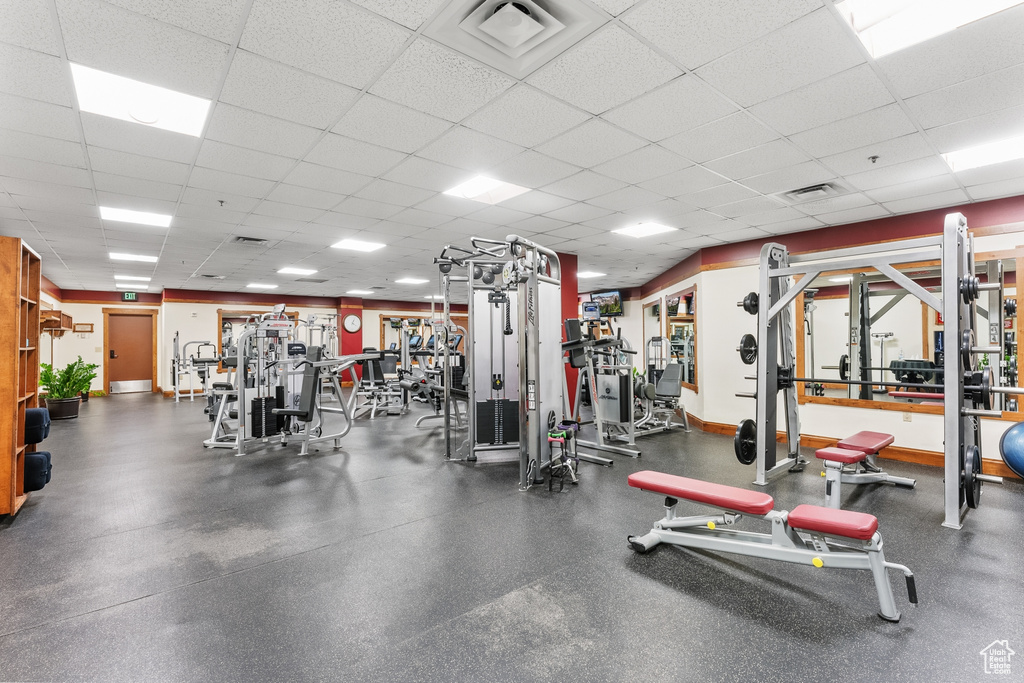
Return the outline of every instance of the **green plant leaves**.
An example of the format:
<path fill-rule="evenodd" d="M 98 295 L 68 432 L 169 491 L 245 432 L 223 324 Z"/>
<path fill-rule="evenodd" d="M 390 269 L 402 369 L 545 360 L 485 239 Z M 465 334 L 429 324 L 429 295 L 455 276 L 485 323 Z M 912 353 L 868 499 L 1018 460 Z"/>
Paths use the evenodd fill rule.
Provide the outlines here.
<path fill-rule="evenodd" d="M 80 393 L 88 392 L 92 381 L 96 378 L 98 365 L 85 363 L 81 356 L 61 370 L 54 370 L 51 364 L 41 363 L 40 387 L 46 391 L 48 398 L 55 399 L 74 398 Z"/>

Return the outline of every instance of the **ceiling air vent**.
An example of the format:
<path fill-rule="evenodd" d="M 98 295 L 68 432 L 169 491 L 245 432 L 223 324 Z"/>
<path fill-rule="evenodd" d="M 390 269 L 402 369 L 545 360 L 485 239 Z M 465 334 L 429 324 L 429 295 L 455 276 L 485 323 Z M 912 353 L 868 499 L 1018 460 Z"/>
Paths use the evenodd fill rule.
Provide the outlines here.
<path fill-rule="evenodd" d="M 221 280 L 225 279 L 225 275 L 207 274 L 201 274 L 200 277 L 208 279 Z"/>
<path fill-rule="evenodd" d="M 784 197 L 791 203 L 801 203 L 820 200 L 835 196 L 841 193 L 841 189 L 831 183 L 823 183 L 805 187 L 790 191 L 784 193 Z"/>
<path fill-rule="evenodd" d="M 234 243 L 250 246 L 262 246 L 267 244 L 268 240 L 263 238 L 259 238 L 243 236 L 236 236 L 231 240 Z"/>
<path fill-rule="evenodd" d="M 298 282 L 311 283 L 321 284 L 327 282 L 327 279 L 303 278 L 298 278 L 294 281 Z"/>
<path fill-rule="evenodd" d="M 517 78 L 525 77 L 607 22 L 608 17 L 582 0 L 515 0 L 453 0 L 424 30 L 424 34 L 458 51 L 501 70 Z"/>

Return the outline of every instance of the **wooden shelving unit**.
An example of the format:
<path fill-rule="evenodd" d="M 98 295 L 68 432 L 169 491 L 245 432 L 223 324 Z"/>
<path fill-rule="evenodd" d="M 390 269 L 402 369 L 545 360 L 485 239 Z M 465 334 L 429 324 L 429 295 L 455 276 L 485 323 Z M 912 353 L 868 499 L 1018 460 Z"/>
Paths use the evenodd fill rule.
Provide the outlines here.
<path fill-rule="evenodd" d="M 0 319 L 11 322 L 0 327 L 0 515 L 14 515 L 28 499 L 24 489 L 24 471 L 25 453 L 35 451 L 35 445 L 25 445 L 25 411 L 38 405 L 40 310 L 39 305 L 41 274 L 41 260 L 37 253 L 20 239 L 0 236 Z"/>

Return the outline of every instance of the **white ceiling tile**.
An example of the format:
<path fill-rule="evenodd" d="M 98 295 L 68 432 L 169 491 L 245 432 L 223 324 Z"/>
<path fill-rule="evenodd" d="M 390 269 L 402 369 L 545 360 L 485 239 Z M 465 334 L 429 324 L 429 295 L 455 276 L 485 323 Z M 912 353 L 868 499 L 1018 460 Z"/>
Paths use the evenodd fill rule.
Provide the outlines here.
<path fill-rule="evenodd" d="M 657 145 L 649 145 L 597 166 L 593 170 L 605 175 L 630 184 L 636 184 L 694 165 L 690 161 Z"/>
<path fill-rule="evenodd" d="M 748 150 L 706 163 L 708 169 L 737 180 L 800 164 L 809 160 L 806 155 L 787 140 L 776 140 Z"/>
<path fill-rule="evenodd" d="M 631 186 L 596 197 L 590 199 L 588 203 L 614 211 L 621 211 L 629 209 L 657 203 L 665 198 L 662 196 L 635 186 Z"/>
<path fill-rule="evenodd" d="M 0 91 L 10 94 L 51 103 L 70 108 L 73 102 L 70 76 L 60 58 L 7 44 L 0 43 L 0 65 L 4 65 L 0 72 Z"/>
<path fill-rule="evenodd" d="M 187 182 L 190 167 L 186 164 L 169 161 L 97 147 L 88 147 L 88 154 L 91 167 L 94 171 L 129 176 L 147 180 L 182 185 Z"/>
<path fill-rule="evenodd" d="M 729 154 L 745 150 L 778 138 L 778 134 L 757 121 L 743 111 L 661 141 L 661 145 L 697 163 L 702 163 Z"/>
<path fill-rule="evenodd" d="M 971 186 L 967 188 L 969 194 L 974 201 L 978 201 L 1010 196 L 1014 196 L 1024 194 L 1024 176 L 1012 179 L 999 181 Z"/>
<path fill-rule="evenodd" d="M 1000 71 L 991 73 L 938 90 L 907 99 L 906 104 L 924 128 L 931 128 L 995 112 L 1001 110 L 1024 105 L 1024 63 Z"/>
<path fill-rule="evenodd" d="M 932 194 L 955 189 L 959 186 L 956 179 L 951 173 L 946 173 L 919 180 L 903 183 L 886 185 L 866 192 L 865 194 L 875 202 L 887 202 Z"/>
<path fill-rule="evenodd" d="M 949 207 L 967 203 L 969 199 L 962 189 L 956 189 L 919 197 L 894 201 L 883 204 L 885 208 L 894 213 L 905 213 L 923 211 L 931 209 Z"/>
<path fill-rule="evenodd" d="M 709 208 L 756 196 L 757 192 L 733 182 L 694 193 L 688 193 L 677 197 L 685 203 L 702 208 Z"/>
<path fill-rule="evenodd" d="M 86 168 L 85 156 L 80 142 L 75 142 L 10 130 L 0 130 L 0 151 L 6 156 L 33 160 L 51 164 L 81 168 Z"/>
<path fill-rule="evenodd" d="M 97 190 L 96 195 L 99 206 L 126 207 L 135 210 L 166 214 L 174 214 L 176 200 L 165 200 L 154 198 L 143 197 L 133 193 L 127 194 L 115 191 L 105 191 Z M 159 229 L 163 235 L 164 229 Z M 105 225 L 110 226 L 109 222 Z"/>
<path fill-rule="evenodd" d="M 942 159 L 936 156 L 924 158 L 887 167 L 875 169 L 845 177 L 849 184 L 858 189 L 863 191 L 876 189 L 885 186 L 898 184 L 949 173 L 949 168 Z"/>
<path fill-rule="evenodd" d="M 452 188 L 470 178 L 473 174 L 465 170 L 459 169 L 415 156 L 410 156 L 381 177 L 386 179 L 412 186 L 442 192 Z"/>
<path fill-rule="evenodd" d="M 110 3 L 166 23 L 227 43 L 231 43 L 237 31 L 247 0 L 220 0 L 214 4 L 203 0 L 106 0 Z"/>
<path fill-rule="evenodd" d="M 634 5 L 639 0 L 591 0 L 591 2 L 612 15 L 617 16 Z"/>
<path fill-rule="evenodd" d="M 782 208 L 782 203 L 770 197 L 758 196 L 714 207 L 713 212 L 719 215 L 729 218 L 735 218 L 750 214 L 754 214 L 775 209 Z"/>
<path fill-rule="evenodd" d="M 529 77 L 526 82 L 594 114 L 599 114 L 634 98 L 678 76 L 682 72 L 633 36 L 615 24 L 596 32 Z"/>
<path fill-rule="evenodd" d="M 784 135 L 790 135 L 849 117 L 894 102 L 892 96 L 868 64 L 862 64 L 804 87 L 781 95 L 751 107 L 750 112 Z"/>
<path fill-rule="evenodd" d="M 817 219 L 829 225 L 840 225 L 858 222 L 891 215 L 891 213 L 881 206 L 876 204 L 872 204 L 867 206 L 817 215 Z"/>
<path fill-rule="evenodd" d="M 195 167 L 189 178 L 188 186 L 218 193 L 224 193 L 256 198 L 263 198 L 274 186 L 274 181 L 250 177 L 207 168 Z"/>
<path fill-rule="evenodd" d="M 531 150 L 528 150 L 489 170 L 488 175 L 498 179 L 532 189 L 538 188 L 577 173 L 582 169 Z"/>
<path fill-rule="evenodd" d="M 821 157 L 846 151 L 915 132 L 915 126 L 898 105 L 892 104 L 791 136 L 792 141 L 813 156 Z"/>
<path fill-rule="evenodd" d="M 1022 120 L 1024 120 L 1024 106 L 1018 106 L 926 130 L 926 135 L 940 153 L 946 153 L 996 141 L 1019 137 L 1022 133 Z"/>
<path fill-rule="evenodd" d="M 402 207 L 392 204 L 374 201 L 359 197 L 349 197 L 333 209 L 337 212 L 381 219 L 387 219 L 402 211 Z"/>
<path fill-rule="evenodd" d="M 988 165 L 955 173 L 955 175 L 963 184 L 968 186 L 1024 177 L 1024 159 L 1017 159 L 1001 163 Z"/>
<path fill-rule="evenodd" d="M 840 175 L 848 175 L 933 155 L 934 151 L 924 136 L 916 133 L 884 141 L 872 145 L 836 155 L 822 158 L 821 162 Z M 874 162 L 870 159 L 874 156 L 878 157 Z"/>
<path fill-rule="evenodd" d="M 357 90 L 333 81 L 328 80 L 239 49 L 235 54 L 219 100 L 229 104 L 324 130 L 333 124 L 360 94 Z"/>
<path fill-rule="evenodd" d="M 316 129 L 233 106 L 223 103 L 218 103 L 212 117 L 205 138 L 295 159 L 302 157 L 318 138 L 319 133 Z"/>
<path fill-rule="evenodd" d="M 81 118 L 86 141 L 89 145 L 182 163 L 191 163 L 199 146 L 199 139 L 194 137 L 88 113 L 82 113 Z"/>
<path fill-rule="evenodd" d="M 94 171 L 93 176 L 96 190 L 119 193 L 125 195 L 136 195 L 143 198 L 157 199 L 172 202 L 176 202 L 183 189 L 181 184 L 172 184 L 119 175 L 108 174 Z M 124 206 L 121 208 L 133 208 Z"/>
<path fill-rule="evenodd" d="M 216 93 L 229 53 L 228 45 L 98 0 L 56 0 L 65 48 L 70 61 L 147 83 L 205 98 L 212 98 Z"/>
<path fill-rule="evenodd" d="M 478 221 L 495 225 L 505 225 L 528 218 L 531 214 L 511 209 L 498 205 L 492 205 L 467 216 L 468 220 Z"/>
<path fill-rule="evenodd" d="M 583 201 L 596 196 L 624 188 L 626 184 L 588 170 L 584 170 L 574 175 L 541 188 L 547 192 L 579 201 Z"/>
<path fill-rule="evenodd" d="M 600 119 L 592 119 L 580 126 L 536 148 L 537 151 L 585 168 L 589 168 L 639 148 L 647 144 L 642 139 L 622 131 Z"/>
<path fill-rule="evenodd" d="M 681 3 L 676 0 L 651 0 L 623 18 L 623 22 L 672 56 L 689 69 L 693 69 L 786 25 L 822 6 L 821 0 L 774 0 L 758 3 L 758 11 L 753 11 L 750 3 L 743 0 L 719 0 L 697 3 Z"/>
<path fill-rule="evenodd" d="M 574 221 L 568 221 L 555 218 L 551 215 L 546 216 L 532 216 L 509 225 L 509 228 L 517 234 L 538 234 L 548 232 L 563 227 Z M 551 213 L 554 214 L 559 212 L 557 211 Z M 559 211 L 566 210 L 561 208 Z"/>
<path fill-rule="evenodd" d="M 793 208 L 789 207 L 780 207 L 758 212 L 744 214 L 733 218 L 736 222 L 753 227 L 760 227 L 770 225 L 775 225 L 789 221 L 798 221 L 802 223 L 815 222 L 813 219 Z M 714 211 L 719 211 L 717 207 Z"/>
<path fill-rule="evenodd" d="M 546 215 L 560 221 L 566 221 L 571 223 L 582 222 L 608 215 L 611 211 L 607 209 L 595 206 L 582 202 L 575 202 L 573 204 L 550 212 Z"/>
<path fill-rule="evenodd" d="M 178 215 L 183 215 L 187 217 L 238 223 L 243 219 L 245 214 L 254 209 L 260 201 L 256 198 L 230 194 L 221 191 L 214 191 L 191 187 L 186 187 L 182 197 L 182 203 L 178 208 Z M 185 211 L 185 205 L 191 205 L 199 208 Z"/>
<path fill-rule="evenodd" d="M 416 29 L 437 10 L 444 0 L 350 0 L 354 3 L 414 30 Z"/>
<path fill-rule="evenodd" d="M 797 204 L 793 206 L 805 214 L 815 215 L 853 208 L 859 208 L 874 203 L 870 197 L 859 193 L 849 193 Z"/>
<path fill-rule="evenodd" d="M 415 205 L 436 194 L 432 191 L 418 188 L 382 179 L 378 179 L 371 182 L 357 192 L 356 196 L 365 199 L 408 207 Z"/>
<path fill-rule="evenodd" d="M 834 178 L 836 174 L 825 168 L 818 162 L 808 161 L 743 180 L 744 185 L 764 194 L 772 194 L 789 191 L 825 182 Z"/>
<path fill-rule="evenodd" d="M 764 239 L 770 235 L 766 232 L 757 228 L 752 228 L 745 228 L 716 231 L 713 235 L 718 238 L 727 242 L 738 242 L 757 239 Z"/>
<path fill-rule="evenodd" d="M 710 84 L 741 105 L 749 106 L 816 81 L 864 62 L 851 31 L 842 26 L 826 9 L 822 8 L 791 23 L 782 28 L 699 69 L 696 73 Z"/>
<path fill-rule="evenodd" d="M 555 237 L 560 237 L 564 239 L 577 240 L 584 240 L 604 233 L 604 231 L 581 225 L 572 225 L 560 228 L 549 232 L 548 234 Z"/>
<path fill-rule="evenodd" d="M 443 120 L 376 97 L 363 95 L 334 128 L 332 132 L 411 154 L 452 126 Z"/>
<path fill-rule="evenodd" d="M 409 208 L 393 216 L 389 220 L 396 222 L 426 228 L 433 228 L 441 225 L 451 220 L 450 216 L 413 208 Z"/>
<path fill-rule="evenodd" d="M 482 171 L 495 166 L 524 151 L 521 147 L 464 127 L 456 126 L 436 140 L 419 151 L 417 155 L 437 162 L 472 171 Z"/>
<path fill-rule="evenodd" d="M 315 164 L 375 177 L 396 165 L 406 157 L 404 153 L 331 133 L 324 137 L 304 159 Z"/>
<path fill-rule="evenodd" d="M 61 199 L 66 201 L 84 204 L 90 204 L 94 202 L 94 196 L 91 188 L 21 179 L 4 177 L 0 176 L 0 186 L 13 196 L 24 195 L 35 197 Z M 24 215 L 19 211 L 15 211 L 14 217 L 21 219 Z M 16 200 L 11 200 L 7 206 L 15 206 Z"/>
<path fill-rule="evenodd" d="M 49 3 L 44 0 L 0 0 L 0 16 L 4 17 L 0 25 L 0 42 L 16 45 L 28 49 L 53 55 L 60 55 L 59 45 L 54 33 Z"/>
<path fill-rule="evenodd" d="M 468 127 L 525 147 L 533 147 L 582 123 L 588 119 L 588 115 L 564 103 L 525 85 L 521 84 L 509 90 L 491 103 L 467 119 L 463 124 Z"/>
<path fill-rule="evenodd" d="M 331 211 L 323 213 L 307 231 L 311 230 L 316 231 L 318 226 L 327 226 L 357 230 L 362 230 L 368 228 L 377 223 L 380 219 L 369 217 L 346 214 Z"/>
<path fill-rule="evenodd" d="M 0 93 L 0 128 L 13 130 L 66 140 L 80 141 L 76 118 L 72 108 L 55 105 L 45 102 Z"/>
<path fill-rule="evenodd" d="M 450 216 L 465 216 L 481 209 L 481 203 L 471 200 L 442 194 L 438 194 L 419 204 L 415 208 Z"/>
<path fill-rule="evenodd" d="M 610 111 L 604 113 L 602 117 L 623 128 L 652 141 L 658 141 L 702 125 L 736 112 L 737 108 L 694 75 L 683 75 L 664 86 Z"/>
<path fill-rule="evenodd" d="M 807 216 L 802 216 L 804 217 L 761 225 L 757 226 L 763 231 L 775 235 L 807 230 L 822 227 L 823 223 L 815 218 Z"/>
<path fill-rule="evenodd" d="M 1024 43 L 1019 39 L 1024 27 L 1024 7 L 1016 7 L 975 22 L 879 59 L 878 64 L 899 94 L 905 98 L 941 88 L 1024 62 Z"/>
<path fill-rule="evenodd" d="M 729 182 L 728 179 L 701 166 L 690 166 L 679 171 L 651 180 L 639 183 L 640 187 L 668 197 L 674 197 L 684 194 L 692 193 L 720 185 Z"/>
<path fill-rule="evenodd" d="M 12 198 L 20 208 L 24 210 L 28 218 L 33 219 L 31 211 L 35 211 L 98 218 L 99 212 L 96 204 L 81 204 L 61 199 L 48 198 L 44 199 L 30 196 L 18 196 Z"/>
<path fill-rule="evenodd" d="M 531 191 L 504 201 L 499 204 L 503 207 L 535 214 L 545 214 L 573 204 L 573 200 L 538 191 Z"/>
<path fill-rule="evenodd" d="M 293 159 L 248 149 L 211 140 L 204 140 L 196 162 L 197 167 L 207 168 L 276 181 L 281 180 L 296 163 Z"/>
<path fill-rule="evenodd" d="M 486 67 L 482 66 L 443 46 L 421 38 L 405 50 L 368 91 L 372 94 L 453 122 L 460 121 L 485 105 L 513 85 L 512 80 Z"/>
<path fill-rule="evenodd" d="M 293 185 L 315 189 L 336 194 L 348 195 L 365 186 L 372 181 L 371 177 L 308 163 L 302 162 L 284 178 L 284 182 Z"/>
<path fill-rule="evenodd" d="M 679 200 L 667 198 L 654 203 L 630 208 L 623 210 L 628 215 L 637 217 L 645 221 L 653 221 L 673 225 L 696 211 L 694 207 Z"/>
<path fill-rule="evenodd" d="M 333 0 L 255 0 L 239 46 L 244 49 L 356 88 L 364 88 L 376 74 L 398 54 L 410 34 L 407 30 L 366 11 Z"/>
<path fill-rule="evenodd" d="M 345 198 L 343 194 L 327 192 L 314 189 L 281 183 L 274 188 L 266 197 L 266 200 L 288 204 L 293 204 L 307 208 L 326 210 L 332 208 Z"/>

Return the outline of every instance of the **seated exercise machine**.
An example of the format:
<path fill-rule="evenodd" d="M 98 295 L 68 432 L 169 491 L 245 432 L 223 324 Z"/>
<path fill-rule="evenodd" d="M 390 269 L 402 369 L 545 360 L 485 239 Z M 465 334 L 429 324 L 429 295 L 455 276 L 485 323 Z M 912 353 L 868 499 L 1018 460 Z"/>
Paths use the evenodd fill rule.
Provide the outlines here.
<path fill-rule="evenodd" d="M 872 572 L 879 603 L 879 617 L 896 623 L 901 618 L 887 575 L 888 568 L 901 571 L 906 578 L 909 601 L 916 604 L 917 598 L 913 573 L 905 566 L 885 561 L 877 519 L 873 515 L 803 504 L 788 512 L 774 510 L 774 500 L 769 494 L 651 471 L 642 471 L 629 475 L 628 482 L 630 486 L 665 496 L 665 514 L 646 535 L 628 537 L 629 546 L 638 553 L 645 553 L 661 543 L 770 559 L 822 568 L 861 569 Z M 686 517 L 676 517 L 677 499 L 684 499 L 723 510 L 720 514 Z M 772 523 L 770 534 L 722 528 L 738 522 L 744 514 L 760 517 Z"/>
<path fill-rule="evenodd" d="M 219 364 L 221 360 L 216 353 L 216 346 L 210 341 L 188 341 L 179 350 L 179 332 L 176 332 L 173 339 L 172 379 L 175 402 L 179 402 L 182 394 L 182 379 L 188 377 L 188 393 L 190 402 L 194 402 L 195 396 L 206 397 L 210 395 L 209 383 L 214 372 L 210 370 L 210 366 Z M 202 390 L 196 394 L 193 382 L 193 376 L 198 376 Z M 189 346 L 196 346 L 196 353 L 189 354 Z M 213 350 L 204 356 L 203 349 Z"/>
<path fill-rule="evenodd" d="M 856 485 L 876 483 L 889 483 L 914 489 L 916 485 L 916 479 L 893 476 L 880 469 L 875 462 L 881 449 L 893 443 L 894 439 L 892 435 L 868 431 L 861 431 L 838 442 L 836 447 L 821 448 L 816 451 L 816 457 L 824 461 L 825 470 L 822 474 L 826 479 L 826 506 L 833 509 L 840 509 L 841 484 L 846 483 Z"/>
<path fill-rule="evenodd" d="M 360 362 L 361 378 L 357 386 L 356 392 L 361 402 L 356 405 L 356 411 L 369 410 L 371 419 L 375 418 L 378 412 L 383 412 L 389 415 L 400 415 L 407 412 L 409 393 L 400 386 L 398 371 L 398 353 L 393 351 L 379 351 L 375 348 L 367 347 L 362 352 L 369 358 Z"/>
<path fill-rule="evenodd" d="M 634 392 L 641 406 L 643 414 L 636 422 L 636 428 L 639 436 L 670 430 L 675 426 L 677 417 L 681 419 L 684 431 L 690 432 L 687 414 L 682 403 L 682 385 L 685 369 L 682 362 L 667 360 L 668 356 L 664 353 L 664 345 L 672 343 L 664 337 L 652 337 L 645 347 L 647 374 L 637 378 Z"/>

